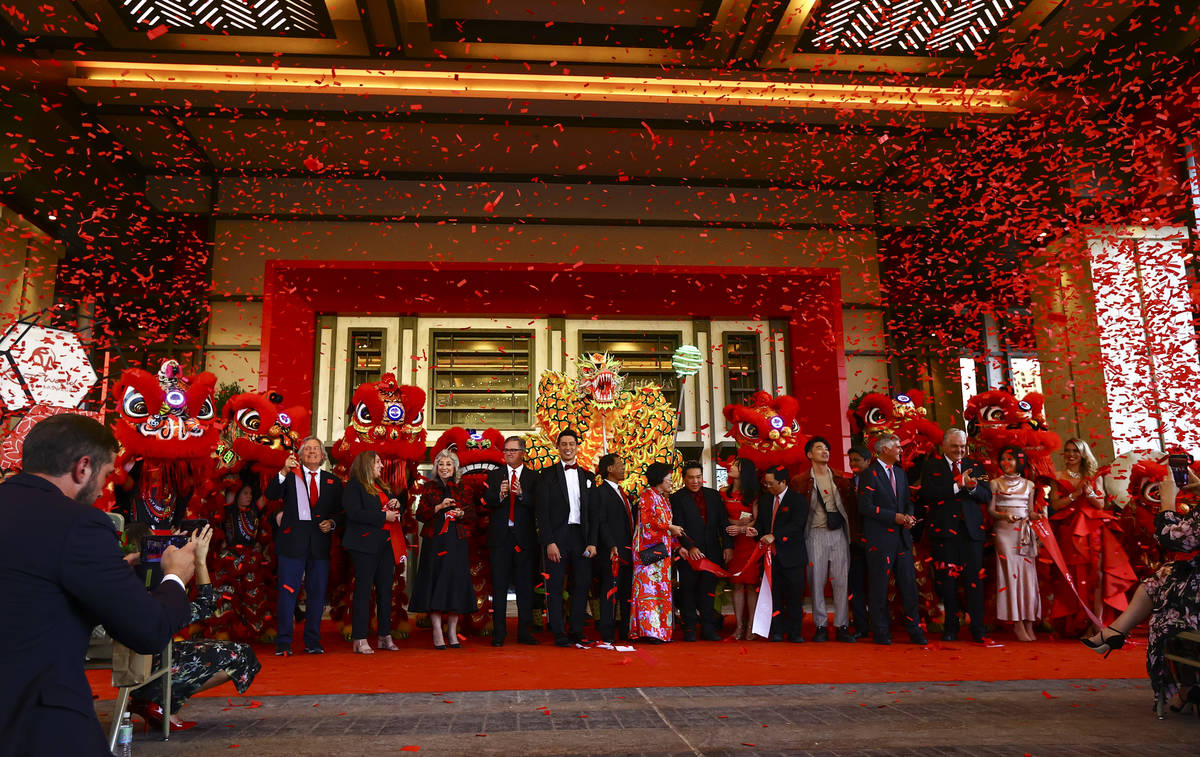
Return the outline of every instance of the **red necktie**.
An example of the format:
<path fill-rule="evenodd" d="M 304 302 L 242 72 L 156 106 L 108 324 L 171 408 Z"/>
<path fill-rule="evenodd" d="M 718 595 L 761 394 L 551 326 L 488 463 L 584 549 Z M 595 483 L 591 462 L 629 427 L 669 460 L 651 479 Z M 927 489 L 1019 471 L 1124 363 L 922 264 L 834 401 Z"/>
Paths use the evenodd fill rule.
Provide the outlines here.
<path fill-rule="evenodd" d="M 509 495 L 510 503 L 509 514 L 508 519 L 510 523 L 515 523 L 515 503 L 516 497 L 514 489 L 517 484 L 517 478 L 515 470 L 511 470 L 511 475 Z"/>
<path fill-rule="evenodd" d="M 631 507 L 626 494 L 622 489 L 618 489 L 624 505 L 629 523 L 631 535 L 634 530 L 634 522 L 632 516 Z"/>
<path fill-rule="evenodd" d="M 956 460 L 953 464 L 953 469 L 954 483 L 961 485 L 961 479 L 960 462 Z"/>
<path fill-rule="evenodd" d="M 772 510 L 771 529 L 773 534 L 773 527 L 776 514 L 780 506 L 781 500 L 781 495 L 776 495 L 774 502 L 773 511 Z"/>
<path fill-rule="evenodd" d="M 310 506 L 315 507 L 319 494 L 316 479 L 316 472 L 310 472 L 309 473 L 310 478 L 309 487 L 309 496 Z"/>
<path fill-rule="evenodd" d="M 693 497 L 701 517 L 702 521 L 707 521 L 706 505 L 702 491 L 693 493 Z"/>

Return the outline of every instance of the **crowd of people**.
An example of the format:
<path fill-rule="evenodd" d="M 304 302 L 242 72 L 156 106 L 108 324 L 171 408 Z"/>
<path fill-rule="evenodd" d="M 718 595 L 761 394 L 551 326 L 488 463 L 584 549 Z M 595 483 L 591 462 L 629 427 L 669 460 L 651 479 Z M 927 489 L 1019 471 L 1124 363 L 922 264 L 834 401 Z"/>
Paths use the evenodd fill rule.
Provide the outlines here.
<path fill-rule="evenodd" d="M 516 590 L 518 644 L 538 644 L 534 622 L 535 586 L 545 586 L 546 619 L 554 644 L 568 648 L 585 642 L 589 614 L 601 642 L 720 641 L 726 623 L 715 602 L 719 579 L 732 587 L 734 638 L 803 643 L 806 594 L 812 596 L 813 641 L 892 643 L 893 611 L 887 595 L 893 581 L 901 604 L 895 620 L 914 644 L 927 644 L 916 578 L 916 546 L 926 542 L 943 616 L 941 639 L 956 640 L 965 621 L 975 642 L 989 643 L 986 586 L 994 586 L 995 621 L 1010 623 L 1018 641 L 1032 641 L 1049 605 L 1064 598 L 1038 578 L 1039 519 L 1051 518 L 1067 529 L 1105 504 L 1096 460 L 1082 439 L 1067 441 L 1057 489 L 1029 477 L 1025 451 L 1008 446 L 996 456 L 1000 475 L 988 480 L 985 464 L 968 456 L 967 434 L 949 428 L 939 449 L 906 472 L 899 438 L 888 434 L 849 451 L 850 473 L 832 467 L 830 441 L 816 435 L 803 448 L 810 464 L 797 476 L 780 465 L 761 470 L 746 456 L 729 461 L 727 485 L 719 491 L 704 485 L 702 464 L 691 460 L 682 466 L 682 487 L 674 490 L 676 470 L 665 462 L 648 465 L 641 492 L 624 487 L 627 463 L 617 454 L 603 455 L 593 473 L 578 464 L 579 435 L 567 429 L 557 437 L 558 462 L 536 473 L 525 466 L 525 442 L 518 435 L 504 439 L 504 466 L 489 475 L 481 497 L 463 485 L 460 461 L 450 449 L 435 455 L 432 476 L 405 492 L 388 491 L 379 456 L 367 450 L 354 459 L 347 484 L 326 470 L 321 440 L 309 437 L 267 486 L 266 496 L 284 504 L 273 517 L 278 586 L 276 655 L 290 656 L 300 587 L 308 596 L 303 641 L 306 653 L 321 654 L 321 625 L 333 537 L 338 532 L 355 568 L 352 644 L 355 653 L 398 650 L 389 627 L 394 576 L 409 547 L 399 521 L 415 501 L 421 544 L 409 611 L 429 614 L 435 650 L 460 649 L 459 617 L 476 609 L 469 555 L 471 532 L 486 512 L 494 605 L 493 646 L 506 644 L 508 589 Z M 0 730 L 20 721 L 33 751 L 65 752 L 99 743 L 81 654 L 93 625 L 103 624 L 115 639 L 144 654 L 157 654 L 178 631 L 213 612 L 214 593 L 207 564 L 212 528 L 197 528 L 184 549 L 167 548 L 158 570 L 137 572 L 136 556 L 123 556 L 108 517 L 92 506 L 118 449 L 110 430 L 80 415 L 59 415 L 37 424 L 26 440 L 23 472 L 0 485 L 0 512 L 11 527 L 0 532 L 0 604 L 9 610 L 0 626 L 0 661 L 7 672 L 0 693 Z M 1125 612 L 1081 641 L 1104 655 L 1121 646 L 1135 625 L 1150 619 L 1148 668 L 1153 686 L 1177 708 L 1200 704 L 1200 687 L 1179 687 L 1165 661 L 1165 645 L 1174 634 L 1200 626 L 1200 565 L 1195 558 L 1168 563 L 1136 589 Z M 243 693 L 261 667 L 248 644 L 199 639 L 176 644 L 171 702 L 154 685 L 138 691 L 132 708 L 148 719 L 187 728 L 178 711 L 194 692 L 230 681 Z M 1177 487 L 1169 473 L 1159 483 L 1162 505 L 1154 524 L 1163 549 L 1183 552 L 1200 548 L 1200 513 L 1176 513 Z M 254 510 L 252 490 L 239 491 L 225 513 L 228 521 Z M 376 647 L 369 645 L 371 609 L 376 610 Z M 771 609 L 763 613 L 761 588 L 770 585 Z M 994 546 L 994 563 L 984 565 L 987 543 Z M 190 600 L 185 586 L 195 575 L 196 591 Z M 1187 488 L 1200 489 L 1193 472 Z"/>

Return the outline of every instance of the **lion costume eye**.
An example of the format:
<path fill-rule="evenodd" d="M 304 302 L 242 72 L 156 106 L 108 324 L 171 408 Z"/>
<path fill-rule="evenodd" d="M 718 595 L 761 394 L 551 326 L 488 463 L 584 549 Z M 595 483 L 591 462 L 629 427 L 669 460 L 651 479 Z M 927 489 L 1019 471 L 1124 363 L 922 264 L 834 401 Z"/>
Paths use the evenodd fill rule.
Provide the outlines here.
<path fill-rule="evenodd" d="M 1142 485 L 1141 490 L 1142 499 L 1155 506 L 1160 504 L 1161 500 L 1158 482 L 1149 482 Z"/>
<path fill-rule="evenodd" d="M 423 422 L 423 411 L 419 411 L 414 417 L 409 420 L 409 424 L 415 426 L 420 426 Z"/>
<path fill-rule="evenodd" d="M 354 416 L 357 423 L 364 425 L 369 425 L 372 423 L 370 413 L 365 403 L 360 403 L 355 407 Z"/>
<path fill-rule="evenodd" d="M 1004 412 L 1000 406 L 991 405 L 983 408 L 980 413 L 980 419 L 984 422 L 993 422 L 1003 420 Z"/>
<path fill-rule="evenodd" d="M 743 436 L 748 439 L 757 439 L 760 435 L 757 425 L 749 421 L 745 421 L 740 424 L 740 431 Z"/>
<path fill-rule="evenodd" d="M 882 410 L 878 408 L 869 408 L 865 414 L 864 419 L 867 425 L 880 425 L 884 423 L 886 419 Z"/>
<path fill-rule="evenodd" d="M 799 433 L 800 429 L 800 425 L 797 420 L 793 420 L 790 428 L 793 433 Z"/>
<path fill-rule="evenodd" d="M 128 387 L 122 401 L 122 412 L 127 416 L 133 418 L 144 418 L 149 416 L 149 412 L 143 396 L 132 387 Z"/>
<path fill-rule="evenodd" d="M 211 420 L 215 415 L 215 410 L 211 399 L 206 398 L 204 402 L 196 416 L 197 420 Z"/>
<path fill-rule="evenodd" d="M 248 430 L 255 431 L 259 430 L 261 425 L 261 419 L 259 413 L 253 409 L 247 408 L 237 412 L 236 417 L 237 423 Z"/>

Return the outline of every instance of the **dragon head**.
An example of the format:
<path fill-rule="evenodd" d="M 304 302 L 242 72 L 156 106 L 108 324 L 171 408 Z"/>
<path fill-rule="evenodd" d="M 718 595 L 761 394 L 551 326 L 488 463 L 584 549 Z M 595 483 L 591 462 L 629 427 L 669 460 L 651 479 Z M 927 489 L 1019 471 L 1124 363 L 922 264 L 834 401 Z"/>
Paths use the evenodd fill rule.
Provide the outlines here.
<path fill-rule="evenodd" d="M 456 426 L 448 429 L 442 433 L 432 448 L 431 458 L 435 458 L 443 449 L 448 449 L 458 455 L 463 475 L 478 474 L 485 476 L 492 471 L 500 468 L 504 463 L 503 451 L 504 437 L 498 430 L 491 428 L 482 430 L 468 429 Z"/>
<path fill-rule="evenodd" d="M 366 450 L 375 451 L 383 460 L 407 460 L 415 462 L 424 458 L 425 452 L 426 431 L 423 425 L 426 393 L 419 387 L 399 384 L 393 373 L 387 373 L 377 382 L 364 383 L 355 389 L 347 412 L 350 420 L 342 438 L 333 444 L 333 458 L 339 463 L 349 465 L 357 454 Z"/>
<path fill-rule="evenodd" d="M 178 361 L 168 360 L 163 362 L 156 375 L 135 368 L 123 372 L 114 393 L 118 400 L 118 419 L 113 432 L 127 453 L 149 459 L 198 459 L 208 457 L 216 446 L 219 432 L 213 402 L 216 378 L 212 373 L 203 372 L 191 378 L 184 376 Z"/>
<path fill-rule="evenodd" d="M 232 452 L 241 460 L 263 470 L 274 471 L 283 467 L 289 454 L 298 452 L 303 433 L 309 423 L 309 412 L 301 407 L 283 408 L 283 397 L 274 391 L 266 395 L 255 393 L 242 393 L 234 395 L 226 402 L 222 412 L 225 423 L 225 434 Z"/>
<path fill-rule="evenodd" d="M 852 402 L 847 412 L 853 437 L 870 447 L 881 436 L 893 434 L 899 437 L 902 449 L 901 466 L 909 468 L 919 456 L 929 454 L 941 444 L 944 433 L 939 427 L 927 418 L 927 410 L 924 406 L 924 393 L 918 390 L 911 390 L 893 397 L 880 393 L 868 393 L 860 396 Z"/>
<path fill-rule="evenodd" d="M 598 408 L 608 410 L 616 406 L 625 378 L 620 372 L 621 362 L 607 354 L 593 353 L 581 357 L 578 363 L 577 391 L 585 397 L 590 398 Z"/>
<path fill-rule="evenodd" d="M 798 419 L 799 404 L 794 397 L 787 395 L 775 397 L 763 391 L 758 391 L 752 396 L 748 405 L 734 404 L 725 406 L 723 413 L 729 426 L 727 434 L 739 443 L 739 454 L 751 460 L 760 471 L 773 466 L 782 465 L 789 468 L 803 465 L 807 459 L 803 450 L 807 437 L 802 432 Z"/>

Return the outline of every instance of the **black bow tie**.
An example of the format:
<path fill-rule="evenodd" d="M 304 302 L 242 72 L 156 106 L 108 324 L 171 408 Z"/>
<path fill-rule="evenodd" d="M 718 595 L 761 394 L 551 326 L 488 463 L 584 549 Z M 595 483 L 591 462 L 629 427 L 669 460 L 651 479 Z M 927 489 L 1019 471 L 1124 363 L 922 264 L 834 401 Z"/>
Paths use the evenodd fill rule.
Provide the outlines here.
<path fill-rule="evenodd" d="M 564 470 L 574 470 L 578 468 L 578 464 L 565 464 L 564 462 L 563 466 Z"/>

